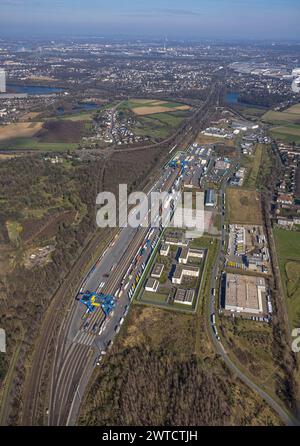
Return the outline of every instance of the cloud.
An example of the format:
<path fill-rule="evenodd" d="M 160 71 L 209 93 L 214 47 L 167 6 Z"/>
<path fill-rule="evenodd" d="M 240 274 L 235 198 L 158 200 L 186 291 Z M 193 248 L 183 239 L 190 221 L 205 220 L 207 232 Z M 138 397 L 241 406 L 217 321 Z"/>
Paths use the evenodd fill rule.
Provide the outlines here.
<path fill-rule="evenodd" d="M 136 11 L 128 11 L 120 13 L 116 13 L 116 15 L 124 17 L 147 18 L 165 18 L 165 16 L 172 17 L 170 16 L 177 17 L 183 17 L 181 16 L 190 17 L 201 16 L 202 14 L 198 12 L 190 10 L 174 8 L 154 8 L 150 10 Z"/>

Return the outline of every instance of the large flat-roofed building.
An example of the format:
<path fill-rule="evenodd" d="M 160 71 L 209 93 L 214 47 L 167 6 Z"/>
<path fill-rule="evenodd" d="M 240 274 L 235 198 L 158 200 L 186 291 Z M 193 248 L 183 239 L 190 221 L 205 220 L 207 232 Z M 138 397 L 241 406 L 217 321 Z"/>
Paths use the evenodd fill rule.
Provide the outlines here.
<path fill-rule="evenodd" d="M 0 68 L 0 93 L 5 93 L 6 91 L 6 74 L 4 69 Z"/>
<path fill-rule="evenodd" d="M 172 279 L 172 283 L 175 284 L 181 284 L 185 276 L 197 278 L 195 277 L 199 277 L 199 268 L 191 266 L 177 266 L 173 275 Z"/>
<path fill-rule="evenodd" d="M 178 289 L 175 296 L 174 301 L 174 303 L 176 303 L 188 305 L 192 305 L 194 299 L 195 293 L 195 291 L 193 290 Z"/>
<path fill-rule="evenodd" d="M 225 303 L 225 310 L 233 312 L 254 314 L 261 315 L 265 313 L 266 303 L 266 282 L 264 278 L 253 276 L 240 275 L 227 273 L 226 278 Z"/>
<path fill-rule="evenodd" d="M 181 251 L 180 255 L 178 258 L 179 263 L 182 264 L 187 264 L 190 258 L 203 259 L 204 255 L 204 250 L 192 249 L 188 247 L 183 247 Z"/>
<path fill-rule="evenodd" d="M 160 278 L 164 269 L 164 265 L 162 264 L 156 263 L 158 264 L 155 264 L 152 270 L 151 277 L 156 278 Z"/>
<path fill-rule="evenodd" d="M 183 233 L 179 232 L 180 233 L 175 232 L 173 233 L 169 233 L 165 238 L 165 243 L 172 246 L 188 246 L 188 241 L 185 237 Z"/>
<path fill-rule="evenodd" d="M 190 248 L 189 251 L 189 259 L 190 257 L 194 258 L 203 259 L 204 257 L 204 250 Z"/>
<path fill-rule="evenodd" d="M 158 289 L 159 285 L 159 282 L 155 279 L 153 278 L 149 278 L 147 281 L 145 288 L 146 292 L 147 291 L 156 293 Z"/>
<path fill-rule="evenodd" d="M 205 194 L 205 206 L 214 207 L 216 206 L 216 202 L 217 198 L 216 195 L 215 190 L 211 189 L 208 189 Z"/>

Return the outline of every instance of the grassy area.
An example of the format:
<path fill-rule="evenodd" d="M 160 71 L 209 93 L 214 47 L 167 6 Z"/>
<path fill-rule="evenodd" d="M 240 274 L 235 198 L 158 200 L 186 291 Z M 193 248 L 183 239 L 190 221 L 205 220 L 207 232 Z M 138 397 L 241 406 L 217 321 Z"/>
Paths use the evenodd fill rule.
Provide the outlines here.
<path fill-rule="evenodd" d="M 267 109 L 265 108 L 248 107 L 244 106 L 236 106 L 235 104 L 234 108 L 238 110 L 245 118 L 249 119 L 260 118 L 265 114 Z"/>
<path fill-rule="evenodd" d="M 134 134 L 142 136 L 147 136 L 152 139 L 164 139 L 173 133 L 176 128 L 180 126 L 180 125 L 187 116 L 187 112 L 175 112 L 173 113 L 163 113 L 153 114 L 150 116 L 144 116 L 138 117 L 138 122 L 134 129 Z"/>
<path fill-rule="evenodd" d="M 234 358 L 252 378 L 256 382 L 267 391 L 274 394 L 276 390 L 276 378 L 278 373 L 278 369 L 275 364 L 272 349 L 273 337 L 272 326 L 249 320 L 244 320 L 240 318 L 232 318 L 223 315 L 219 319 L 219 325 L 222 335 L 222 339 Z"/>
<path fill-rule="evenodd" d="M 0 142 L 0 148 L 3 149 L 12 149 L 10 150 L 19 149 L 33 150 L 48 151 L 64 151 L 73 150 L 78 147 L 78 143 L 49 143 L 41 142 L 36 138 L 33 137 L 29 138 L 16 138 L 5 141 Z"/>
<path fill-rule="evenodd" d="M 14 244 L 17 244 L 20 240 L 21 235 L 23 230 L 22 226 L 18 221 L 14 221 L 8 220 L 6 223 L 7 230 L 10 241 Z"/>
<path fill-rule="evenodd" d="M 140 116 L 157 114 L 166 113 L 178 110 L 188 110 L 191 108 L 185 104 L 180 103 L 176 102 L 152 99 L 130 99 L 132 100 L 124 101 L 121 105 L 120 109 L 124 110 L 129 109 L 134 113 Z"/>
<path fill-rule="evenodd" d="M 273 124 L 273 126 L 270 131 L 272 135 L 275 139 L 280 139 L 287 142 L 293 142 L 300 143 L 300 104 L 297 104 L 281 112 L 277 112 L 272 110 L 267 112 L 262 118 L 263 121 L 268 123 Z"/>
<path fill-rule="evenodd" d="M 260 197 L 259 193 L 255 191 L 250 189 L 232 188 L 227 188 L 226 197 L 226 201 L 228 216 L 229 223 L 244 224 L 251 224 L 258 225 L 262 224 L 261 206 L 260 201 Z"/>
<path fill-rule="evenodd" d="M 286 299 L 290 322 L 293 327 L 299 327 L 300 321 L 300 239 L 299 232 L 288 231 L 281 229 L 275 229 L 274 232 L 280 271 Z"/>
<path fill-rule="evenodd" d="M 136 135 L 139 136 L 147 137 L 151 140 L 158 140 L 165 139 L 169 136 L 174 133 L 175 129 L 179 127 L 184 120 L 186 119 L 190 112 L 190 108 L 181 103 L 165 101 L 153 99 L 132 99 L 127 101 L 123 101 L 118 107 L 118 111 L 134 116 L 136 124 L 133 130 Z"/>
<path fill-rule="evenodd" d="M 245 156 L 244 155 L 242 164 L 247 170 L 247 175 L 245 180 L 244 185 L 247 188 L 255 188 L 257 184 L 257 181 L 263 154 L 264 147 L 262 144 L 258 144 L 256 147 L 254 155 L 250 156 Z"/>
<path fill-rule="evenodd" d="M 273 127 L 270 131 L 273 137 L 287 142 L 291 142 L 300 143 L 300 125 L 288 125 L 286 126 L 279 126 Z"/>
<path fill-rule="evenodd" d="M 300 113 L 298 114 L 294 113 L 284 112 L 268 111 L 267 113 L 263 115 L 262 120 L 265 122 L 272 124 L 284 124 L 282 125 L 289 124 L 295 124 L 299 123 L 300 119 Z"/>
<path fill-rule="evenodd" d="M 97 110 L 91 110 L 93 111 L 85 112 L 79 112 L 69 114 L 65 114 L 56 118 L 57 119 L 63 120 L 78 121 L 92 121 L 93 119 L 93 117 Z"/>

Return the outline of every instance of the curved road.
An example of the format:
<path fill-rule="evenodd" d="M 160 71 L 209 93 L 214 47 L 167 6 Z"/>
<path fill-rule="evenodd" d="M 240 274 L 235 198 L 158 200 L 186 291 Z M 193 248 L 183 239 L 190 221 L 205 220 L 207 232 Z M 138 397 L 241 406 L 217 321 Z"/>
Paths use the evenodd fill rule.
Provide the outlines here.
<path fill-rule="evenodd" d="M 299 426 L 299 421 L 290 413 L 283 409 L 281 405 L 251 380 L 248 376 L 244 374 L 230 358 L 222 344 L 220 338 L 217 339 L 216 335 L 213 329 L 212 321 L 212 317 L 215 312 L 216 305 L 214 293 L 211 291 L 207 306 L 207 322 L 209 329 L 210 338 L 216 351 L 224 361 L 228 368 L 238 376 L 242 382 L 259 395 L 269 404 L 287 426 Z M 217 278 L 221 277 L 220 270 L 223 267 L 224 261 L 223 247 L 225 246 L 226 238 L 226 231 L 224 228 L 225 202 L 224 200 L 227 177 L 222 185 L 220 193 L 221 197 L 221 242 L 220 240 L 217 256 L 211 274 L 211 290 L 216 290 L 217 284 Z"/>

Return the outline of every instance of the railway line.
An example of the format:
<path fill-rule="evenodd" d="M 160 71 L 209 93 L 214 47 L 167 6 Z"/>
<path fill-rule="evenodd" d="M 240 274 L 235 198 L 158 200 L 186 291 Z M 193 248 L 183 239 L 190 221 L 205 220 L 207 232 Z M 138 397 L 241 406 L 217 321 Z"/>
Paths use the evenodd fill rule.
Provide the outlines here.
<path fill-rule="evenodd" d="M 56 343 L 54 365 L 51 373 L 50 386 L 49 408 L 44 416 L 45 422 L 51 425 L 65 425 L 70 417 L 69 408 L 73 407 L 74 411 L 78 411 L 79 405 L 74 403 L 74 389 L 78 388 L 82 377 L 91 366 L 96 357 L 91 352 L 100 348 L 94 341 L 95 336 L 89 335 L 81 330 L 77 337 L 71 335 L 72 325 L 78 316 L 73 301 L 61 326 Z M 60 310 L 57 306 L 57 298 L 54 303 L 49 309 L 33 360 L 31 375 L 25 389 L 22 419 L 22 425 L 33 425 L 37 423 L 37 419 L 40 415 L 41 384 L 45 370 L 44 369 L 50 343 L 53 338 L 58 323 Z M 211 94 L 203 106 L 186 126 L 185 131 L 179 137 L 169 140 L 173 147 L 183 139 L 190 140 L 198 133 L 204 120 L 208 118 L 212 105 L 219 101 L 220 85 L 215 85 L 212 89 Z M 141 228 L 133 239 L 117 267 L 106 281 L 104 291 L 113 295 L 131 260 L 146 234 L 147 229 Z M 100 311 L 92 315 L 91 326 L 96 323 L 101 324 L 103 316 Z M 114 336 L 114 325 L 108 321 L 108 332 Z M 78 282 L 77 271 L 72 276 L 74 284 Z M 104 336 L 103 347 L 108 343 L 108 336 Z M 59 294 L 61 299 L 65 296 L 62 289 Z M 81 259 L 87 261 L 86 256 Z"/>

